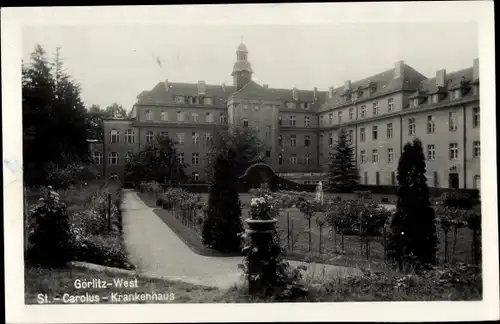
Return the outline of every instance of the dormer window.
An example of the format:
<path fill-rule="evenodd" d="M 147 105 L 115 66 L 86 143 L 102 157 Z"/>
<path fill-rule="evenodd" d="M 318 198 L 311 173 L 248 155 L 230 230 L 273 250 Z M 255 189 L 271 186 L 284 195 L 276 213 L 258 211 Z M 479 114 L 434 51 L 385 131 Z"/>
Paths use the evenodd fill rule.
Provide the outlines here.
<path fill-rule="evenodd" d="M 419 100 L 420 99 L 416 98 L 412 100 L 413 103 L 413 107 L 418 107 L 419 105 Z"/>
<path fill-rule="evenodd" d="M 212 105 L 213 103 L 213 101 L 211 97 L 204 97 L 203 100 L 203 104 L 208 105 Z"/>
<path fill-rule="evenodd" d="M 460 99 L 462 95 L 462 89 L 456 89 L 451 92 L 451 99 Z"/>
<path fill-rule="evenodd" d="M 345 94 L 345 99 L 347 102 L 353 100 L 355 100 L 355 98 L 353 99 L 351 94 L 350 93 L 346 93 L 348 94 Z"/>
<path fill-rule="evenodd" d="M 358 98 L 358 93 L 357 92 L 353 92 L 351 96 L 350 95 L 350 99 L 355 100 L 359 99 Z"/>
<path fill-rule="evenodd" d="M 183 96 L 176 95 L 174 99 L 175 103 L 182 104 L 186 103 L 185 102 L 185 97 Z"/>
<path fill-rule="evenodd" d="M 302 102 L 301 104 L 301 108 L 304 109 L 309 109 L 309 103 L 307 102 Z"/>
<path fill-rule="evenodd" d="M 293 102 L 286 102 L 286 107 L 289 109 L 294 109 L 295 107 L 295 103 Z"/>
<path fill-rule="evenodd" d="M 433 94 L 432 97 L 431 102 L 434 103 L 438 103 L 439 101 L 439 94 L 437 93 L 435 94 Z"/>

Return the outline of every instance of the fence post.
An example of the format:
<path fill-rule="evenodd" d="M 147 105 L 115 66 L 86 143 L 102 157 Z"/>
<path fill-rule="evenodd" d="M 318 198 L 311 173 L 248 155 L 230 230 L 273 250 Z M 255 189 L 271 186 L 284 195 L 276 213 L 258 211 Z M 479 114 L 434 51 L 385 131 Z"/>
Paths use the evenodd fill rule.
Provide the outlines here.
<path fill-rule="evenodd" d="M 384 261 L 387 261 L 387 246 L 386 237 L 387 233 L 386 235 L 386 229 L 384 225 L 383 227 L 383 235 L 382 233 L 383 237 L 383 241 L 384 253 Z"/>
<path fill-rule="evenodd" d="M 289 211 L 286 211 L 287 225 L 287 248 L 290 249 L 290 218 Z"/>
<path fill-rule="evenodd" d="M 108 231 L 111 232 L 111 194 L 108 194 Z"/>
<path fill-rule="evenodd" d="M 322 236 L 323 226 L 321 225 L 319 226 L 320 230 L 319 245 L 319 253 L 321 256 L 322 250 Z"/>
<path fill-rule="evenodd" d="M 291 249 L 293 253 L 294 247 L 294 220 L 292 217 L 291 222 L 291 233 L 292 237 L 291 244 Z"/>

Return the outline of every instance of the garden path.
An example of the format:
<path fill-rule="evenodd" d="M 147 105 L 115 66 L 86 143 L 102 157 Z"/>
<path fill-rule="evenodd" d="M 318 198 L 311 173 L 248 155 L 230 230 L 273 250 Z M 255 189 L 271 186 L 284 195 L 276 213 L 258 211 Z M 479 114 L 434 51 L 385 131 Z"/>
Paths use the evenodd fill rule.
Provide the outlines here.
<path fill-rule="evenodd" d="M 130 260 L 137 268 L 140 274 L 174 280 L 178 280 L 190 283 L 223 288 L 228 288 L 241 280 L 241 272 L 236 266 L 242 262 L 242 257 L 211 257 L 199 255 L 194 252 L 153 212 L 153 208 L 149 208 L 133 190 L 124 190 L 122 209 L 124 237 Z M 359 269 L 315 263 L 309 265 L 306 278 L 320 278 L 325 275 L 341 277 L 359 273 Z M 291 266 L 297 266 L 301 262 L 290 261 Z"/>

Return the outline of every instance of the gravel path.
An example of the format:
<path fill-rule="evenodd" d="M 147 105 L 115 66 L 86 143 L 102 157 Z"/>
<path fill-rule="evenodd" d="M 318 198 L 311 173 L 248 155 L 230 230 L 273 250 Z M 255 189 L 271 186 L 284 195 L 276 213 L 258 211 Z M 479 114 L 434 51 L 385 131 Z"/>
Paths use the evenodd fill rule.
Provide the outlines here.
<path fill-rule="evenodd" d="M 196 254 L 178 238 L 174 232 L 142 201 L 134 191 L 124 190 L 122 209 L 123 210 L 124 236 L 130 260 L 138 269 L 139 273 L 157 277 L 222 288 L 228 288 L 242 280 L 240 271 L 236 266 L 242 262 L 242 257 L 209 257 Z M 310 278 L 326 275 L 343 276 L 360 273 L 358 269 L 330 265 L 316 264 L 310 264 L 306 276 Z M 301 262 L 289 261 L 293 266 L 297 266 Z"/>

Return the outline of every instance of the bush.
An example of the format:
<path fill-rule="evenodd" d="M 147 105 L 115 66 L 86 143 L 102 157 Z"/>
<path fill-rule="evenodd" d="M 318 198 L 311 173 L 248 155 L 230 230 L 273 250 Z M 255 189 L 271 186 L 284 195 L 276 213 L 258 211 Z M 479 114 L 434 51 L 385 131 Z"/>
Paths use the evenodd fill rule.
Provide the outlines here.
<path fill-rule="evenodd" d="M 53 163 L 49 163 L 47 167 L 47 184 L 52 186 L 57 189 L 64 189 L 68 188 L 72 185 L 82 182 L 89 182 L 93 180 L 97 179 L 97 175 L 92 171 L 89 166 L 81 164 L 74 163 L 66 165 L 62 167 L 57 165 Z"/>
<path fill-rule="evenodd" d="M 389 198 L 385 197 L 383 197 L 382 199 L 381 197 L 381 202 L 384 203 L 389 203 Z"/>
<path fill-rule="evenodd" d="M 26 260 L 31 264 L 52 267 L 62 267 L 70 260 L 71 256 L 70 228 L 68 219 L 67 208 L 65 204 L 60 202 L 58 193 L 53 191 L 50 186 L 46 198 L 41 198 L 39 203 L 32 208 L 29 212 L 30 223 L 33 227 L 29 230 L 29 246 L 27 252 Z"/>
<path fill-rule="evenodd" d="M 361 191 L 354 191 L 354 194 L 355 192 L 357 198 L 361 199 L 362 198 L 371 199 L 372 197 L 372 192 L 369 190 L 363 190 Z"/>
<path fill-rule="evenodd" d="M 450 207 L 464 209 L 472 209 L 475 204 L 477 204 L 477 201 L 471 197 L 471 195 L 464 193 L 460 191 L 456 190 L 457 191 L 452 191 L 443 193 L 438 200 L 438 203 L 446 207 Z"/>

